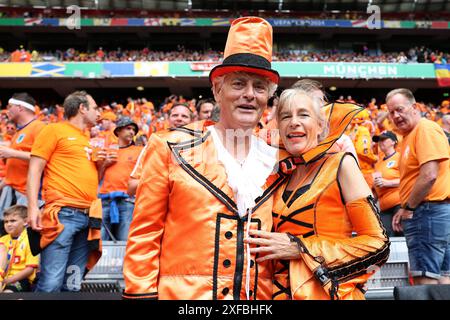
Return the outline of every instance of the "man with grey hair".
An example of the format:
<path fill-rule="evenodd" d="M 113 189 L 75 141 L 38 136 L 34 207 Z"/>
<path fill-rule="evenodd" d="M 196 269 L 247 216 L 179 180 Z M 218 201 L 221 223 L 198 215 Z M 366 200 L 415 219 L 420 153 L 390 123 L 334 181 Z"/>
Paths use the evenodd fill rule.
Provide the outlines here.
<path fill-rule="evenodd" d="M 410 90 L 402 88 L 390 91 L 385 98 L 390 117 L 403 139 L 401 146 L 399 167 L 400 175 L 400 183 L 399 188 L 401 207 L 394 216 L 392 223 L 394 231 L 403 231 L 407 242 L 410 267 L 410 273 L 414 279 L 414 284 L 450 284 L 450 165 L 449 144 L 441 127 L 434 122 L 422 117 L 414 96 Z"/>
<path fill-rule="evenodd" d="M 286 178 L 281 174 L 272 174 L 277 161 L 277 150 L 252 134 L 265 109 L 269 98 L 275 91 L 280 76 L 271 67 L 272 29 L 269 23 L 263 19 L 254 17 L 244 17 L 234 20 L 229 33 L 223 63 L 212 70 L 210 76 L 214 97 L 220 108 L 220 120 L 216 123 L 206 120 L 152 135 L 143 159 L 142 172 L 136 196 L 136 204 L 130 229 L 124 263 L 125 290 L 123 297 L 131 299 L 235 299 L 272 299 L 272 265 L 268 263 L 257 263 L 244 242 L 250 228 L 269 232 L 272 227 L 272 217 L 273 193 Z"/>
<path fill-rule="evenodd" d="M 8 106 L 8 117 L 17 127 L 17 131 L 11 139 L 11 145 L 8 147 L 4 146 L 0 146 L 0 161 L 6 160 L 6 175 L 4 180 L 0 182 L 0 220 L 3 216 L 3 211 L 7 208 L 14 204 L 18 204 L 27 205 L 26 192 L 26 183 L 31 149 L 35 139 L 39 133 L 46 125 L 35 117 L 35 109 L 36 101 L 26 92 L 14 94 L 9 101 Z"/>

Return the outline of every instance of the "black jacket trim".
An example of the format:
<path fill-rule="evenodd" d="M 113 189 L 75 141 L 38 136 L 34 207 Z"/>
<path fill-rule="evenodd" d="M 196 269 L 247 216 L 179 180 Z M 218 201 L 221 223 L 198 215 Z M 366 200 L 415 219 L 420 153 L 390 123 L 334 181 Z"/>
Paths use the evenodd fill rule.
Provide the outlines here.
<path fill-rule="evenodd" d="M 278 264 L 279 263 L 283 266 L 277 270 L 275 270 L 274 274 L 280 274 L 284 273 L 284 272 L 289 270 L 289 261 L 287 260 L 278 260 Z"/>
<path fill-rule="evenodd" d="M 216 227 L 214 251 L 213 280 L 213 290 L 212 294 L 213 300 L 218 300 L 218 272 L 220 248 L 219 246 L 220 242 L 220 219 L 231 219 L 237 221 L 236 254 L 235 259 L 236 257 L 235 271 L 233 281 L 233 300 L 240 300 L 240 293 L 242 289 L 242 284 L 245 260 L 244 242 L 245 224 L 247 217 L 241 220 L 239 216 L 229 215 L 222 213 L 218 213 L 216 219 Z M 255 261 L 255 268 L 254 286 L 252 291 L 252 296 L 256 301 L 258 286 L 257 288 L 258 278 L 258 265 Z M 261 230 L 262 223 L 260 219 L 252 218 L 250 223 L 257 223 L 258 230 Z M 255 260 L 258 256 L 256 254 Z"/>
<path fill-rule="evenodd" d="M 176 128 L 170 128 L 169 131 L 178 131 L 189 134 L 198 138 L 199 138 L 203 135 L 203 131 L 199 130 L 195 130 L 185 127 L 180 127 Z"/>
<path fill-rule="evenodd" d="M 290 286 L 286 287 L 285 287 L 276 280 L 275 279 L 273 283 L 279 290 L 272 295 L 272 299 L 273 299 L 279 295 L 284 294 L 288 295 L 291 298 Z"/>
<path fill-rule="evenodd" d="M 158 298 L 158 292 L 152 292 L 148 293 L 136 294 L 122 293 L 122 299 L 131 300 L 157 300 Z"/>
<path fill-rule="evenodd" d="M 380 249 L 375 252 L 362 257 L 332 268 L 329 268 L 329 272 L 330 276 L 340 281 L 345 281 L 359 275 L 364 274 L 369 267 L 373 265 L 381 266 L 388 260 L 390 251 L 390 243 L 387 239 L 384 244 Z M 367 199 L 376 217 L 379 224 L 383 231 L 383 236 L 388 239 L 385 228 L 384 228 L 379 214 L 380 212 L 378 207 L 375 202 L 373 196 L 369 195 Z"/>
<path fill-rule="evenodd" d="M 296 210 L 287 216 L 285 216 L 281 215 L 280 218 L 281 221 L 278 223 L 277 228 L 278 228 L 283 224 L 286 222 L 288 222 L 296 223 L 297 222 L 293 222 L 298 220 L 293 219 L 294 216 L 306 211 L 314 208 L 314 204 L 311 204 Z M 302 223 L 298 223 L 297 224 L 305 226 L 309 228 L 312 228 L 313 226 L 312 224 L 301 222 Z"/>

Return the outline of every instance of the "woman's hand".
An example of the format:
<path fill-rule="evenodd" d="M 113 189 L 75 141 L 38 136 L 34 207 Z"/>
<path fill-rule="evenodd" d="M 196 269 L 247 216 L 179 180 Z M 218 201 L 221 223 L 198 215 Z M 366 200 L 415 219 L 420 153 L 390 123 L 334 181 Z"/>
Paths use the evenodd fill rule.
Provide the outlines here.
<path fill-rule="evenodd" d="M 256 262 L 261 262 L 272 259 L 279 259 L 283 260 L 298 259 L 300 258 L 300 252 L 298 247 L 295 242 L 291 242 L 287 234 L 283 233 L 261 231 L 255 230 L 250 230 L 249 233 L 252 237 L 244 239 L 244 243 L 248 243 L 251 245 L 259 245 L 259 247 L 255 247 L 250 249 L 250 254 L 262 254 L 262 256 L 257 259 Z"/>

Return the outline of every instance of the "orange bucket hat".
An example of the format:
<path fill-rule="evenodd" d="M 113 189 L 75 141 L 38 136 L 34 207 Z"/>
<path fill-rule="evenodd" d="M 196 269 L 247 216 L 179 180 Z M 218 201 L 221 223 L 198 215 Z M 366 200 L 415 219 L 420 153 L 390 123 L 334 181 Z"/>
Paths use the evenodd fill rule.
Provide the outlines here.
<path fill-rule="evenodd" d="M 272 54 L 272 26 L 265 20 L 258 17 L 241 17 L 232 22 L 228 35 L 224 53 L 224 59 L 221 64 L 213 68 L 210 73 L 209 78 L 211 82 L 214 78 L 228 73 L 241 71 L 246 72 L 253 73 L 267 77 L 273 82 L 278 84 L 279 80 L 279 73 L 271 68 Z"/>

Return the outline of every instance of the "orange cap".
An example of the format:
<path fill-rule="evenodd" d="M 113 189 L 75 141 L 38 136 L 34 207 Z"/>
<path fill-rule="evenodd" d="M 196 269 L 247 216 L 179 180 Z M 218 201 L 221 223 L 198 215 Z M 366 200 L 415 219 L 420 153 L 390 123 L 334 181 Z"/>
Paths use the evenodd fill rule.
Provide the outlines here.
<path fill-rule="evenodd" d="M 214 78 L 228 73 L 241 71 L 258 74 L 266 77 L 278 85 L 279 79 L 279 73 L 271 68 L 272 54 L 272 26 L 265 20 L 258 17 L 242 17 L 233 21 L 229 31 L 224 53 L 224 59 L 221 65 L 214 67 L 211 71 L 209 76 L 211 83 Z"/>
<path fill-rule="evenodd" d="M 101 116 L 100 120 L 107 120 L 116 121 L 117 117 L 113 112 L 104 112 Z"/>

